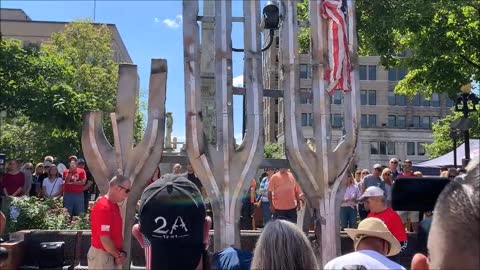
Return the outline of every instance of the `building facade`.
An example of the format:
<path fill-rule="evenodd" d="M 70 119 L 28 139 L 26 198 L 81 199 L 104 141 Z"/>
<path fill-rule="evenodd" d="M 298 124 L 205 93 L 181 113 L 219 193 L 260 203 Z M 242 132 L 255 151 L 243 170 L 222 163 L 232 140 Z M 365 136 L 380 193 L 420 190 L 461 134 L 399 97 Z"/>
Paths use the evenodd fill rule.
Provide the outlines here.
<path fill-rule="evenodd" d="M 51 38 L 52 33 L 64 31 L 65 25 L 70 22 L 46 21 L 37 21 L 33 20 L 21 9 L 2 9 L 0 11 L 0 34 L 1 38 L 9 39 L 12 38 L 20 40 L 25 43 L 31 43 L 38 44 L 47 41 Z M 105 24 L 111 30 L 112 36 L 112 56 L 114 61 L 118 63 L 132 63 L 132 60 L 124 44 L 117 27 L 113 24 Z"/>
<path fill-rule="evenodd" d="M 356 159 L 358 168 L 371 168 L 373 164 L 378 163 L 386 165 L 391 157 L 395 157 L 401 160 L 410 159 L 414 164 L 428 159 L 423 144 L 432 142 L 432 124 L 447 114 L 455 102 L 446 96 L 435 93 L 428 99 L 419 95 L 411 98 L 393 93 L 394 87 L 405 75 L 406 71 L 402 69 L 392 69 L 388 70 L 381 66 L 379 56 L 361 56 L 360 61 L 359 73 L 360 81 L 360 125 L 359 140 Z M 313 111 L 311 94 L 311 75 L 310 56 L 306 54 L 300 54 L 300 91 L 305 93 L 300 100 L 300 119 L 304 137 L 308 139 L 313 139 Z M 264 97 L 265 142 L 284 142 L 283 104 L 282 99 Z M 279 45 L 277 37 L 274 45 L 264 53 L 264 87 L 268 89 L 279 89 L 282 84 L 279 69 Z M 343 130 L 343 94 L 336 90 L 331 100 L 332 148 L 336 145 L 341 138 Z"/>

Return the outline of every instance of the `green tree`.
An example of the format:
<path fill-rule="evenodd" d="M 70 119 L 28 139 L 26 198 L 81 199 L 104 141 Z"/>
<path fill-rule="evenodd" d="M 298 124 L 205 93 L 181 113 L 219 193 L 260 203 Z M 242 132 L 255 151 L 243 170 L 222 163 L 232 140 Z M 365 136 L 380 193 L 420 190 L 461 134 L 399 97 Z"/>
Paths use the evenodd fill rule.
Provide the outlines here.
<path fill-rule="evenodd" d="M 446 117 L 441 119 L 436 123 L 434 123 L 432 127 L 433 133 L 433 142 L 430 144 L 426 144 L 425 147 L 430 158 L 435 158 L 443 155 L 453 150 L 453 141 L 450 136 L 450 124 L 464 115 L 460 112 L 456 112 L 452 110 Z M 480 110 L 480 106 L 477 106 L 477 112 L 473 112 L 469 114 L 469 118 L 473 124 L 469 131 L 470 131 L 470 138 L 480 138 L 480 114 L 478 111 Z M 464 142 L 463 135 L 458 141 L 457 146 Z"/>
<path fill-rule="evenodd" d="M 71 154 L 81 154 L 80 138 L 83 112 L 90 110 L 99 110 L 103 112 L 107 121 L 106 134 L 111 138 L 111 124 L 108 118 L 110 112 L 114 111 L 118 77 L 118 65 L 112 60 L 111 33 L 106 25 L 95 25 L 84 19 L 67 25 L 64 31 L 53 34 L 50 42 L 42 44 L 40 51 L 37 46 L 23 45 L 18 40 L 2 40 L 0 51 L 0 85 L 2 92 L 0 103 L 0 111 L 7 111 L 7 126 L 3 127 L 0 139 L 0 149 L 8 149 L 7 153 L 9 157 L 21 157 L 25 159 L 38 158 L 46 154 L 54 154 L 62 160 Z M 135 139 L 141 138 L 143 127 L 143 116 L 137 112 L 135 127 Z M 28 147 L 35 147 L 41 150 L 27 149 L 21 149 Z"/>
<path fill-rule="evenodd" d="M 267 158 L 280 159 L 285 158 L 285 154 L 281 145 L 277 143 L 265 143 L 264 150 L 264 154 L 265 158 Z"/>
<path fill-rule="evenodd" d="M 381 55 L 381 64 L 388 68 L 404 68 L 408 70 L 407 75 L 395 86 L 395 92 L 412 96 L 419 93 L 425 96 L 430 96 L 432 92 L 453 94 L 458 92 L 461 86 L 472 81 L 480 81 L 480 0 L 357 0 L 356 6 L 359 55 Z M 310 44 L 308 31 L 304 28 L 299 31 L 300 52 L 308 52 Z M 308 21 L 308 1 L 304 0 L 297 5 L 298 16 L 301 21 Z"/>

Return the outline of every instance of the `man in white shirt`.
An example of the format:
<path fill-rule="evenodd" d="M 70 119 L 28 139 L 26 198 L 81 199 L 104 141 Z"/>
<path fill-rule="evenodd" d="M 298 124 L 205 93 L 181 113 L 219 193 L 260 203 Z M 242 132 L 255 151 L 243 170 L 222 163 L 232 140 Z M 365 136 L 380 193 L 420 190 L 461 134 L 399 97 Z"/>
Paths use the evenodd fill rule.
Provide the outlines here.
<path fill-rule="evenodd" d="M 404 267 L 388 259 L 386 256 L 394 256 L 400 252 L 400 244 L 396 238 L 392 235 L 383 221 L 377 218 L 367 218 L 360 222 L 358 229 L 352 229 L 346 228 L 345 231 L 350 236 L 354 243 L 354 252 L 338 257 L 332 260 L 325 265 L 324 269 L 328 270 L 339 269 L 376 269 L 393 269 L 397 270 L 400 269 L 405 270 Z"/>

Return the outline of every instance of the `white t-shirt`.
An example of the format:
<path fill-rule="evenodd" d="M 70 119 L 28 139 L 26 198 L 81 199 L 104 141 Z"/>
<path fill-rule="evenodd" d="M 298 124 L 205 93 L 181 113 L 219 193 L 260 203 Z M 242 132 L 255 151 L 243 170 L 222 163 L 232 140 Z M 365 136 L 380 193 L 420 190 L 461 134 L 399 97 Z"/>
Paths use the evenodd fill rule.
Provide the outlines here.
<path fill-rule="evenodd" d="M 46 194 L 43 195 L 48 198 L 52 197 L 57 196 L 63 184 L 63 179 L 59 177 L 52 182 L 48 179 L 50 178 L 45 178 L 43 181 L 43 188 L 44 186 L 46 190 Z"/>
<path fill-rule="evenodd" d="M 373 269 L 377 270 L 384 269 L 395 269 L 406 270 L 403 266 L 392 261 L 383 255 L 375 251 L 369 250 L 362 250 L 356 252 L 350 253 L 336 258 L 332 260 L 325 265 L 324 269 L 329 270 L 339 270 L 347 266 L 362 266 L 368 270 Z"/>

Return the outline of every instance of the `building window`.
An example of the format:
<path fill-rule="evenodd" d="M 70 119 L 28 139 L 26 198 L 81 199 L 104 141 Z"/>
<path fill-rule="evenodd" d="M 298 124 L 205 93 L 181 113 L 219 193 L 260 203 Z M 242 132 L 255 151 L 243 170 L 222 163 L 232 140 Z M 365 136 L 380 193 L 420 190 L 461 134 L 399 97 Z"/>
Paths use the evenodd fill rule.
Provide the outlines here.
<path fill-rule="evenodd" d="M 343 120 L 341 114 L 333 114 L 332 117 L 331 121 L 333 129 L 334 128 L 341 128 L 343 125 Z"/>
<path fill-rule="evenodd" d="M 368 127 L 367 120 L 367 115 L 365 114 L 361 114 L 361 128 L 366 128 Z"/>
<path fill-rule="evenodd" d="M 278 63 L 279 63 L 279 56 L 277 55 L 275 55 L 275 62 Z"/>
<path fill-rule="evenodd" d="M 279 103 L 279 99 L 277 98 L 275 98 L 275 105 L 278 105 Z"/>
<path fill-rule="evenodd" d="M 438 122 L 439 118 L 440 117 L 434 116 L 432 116 L 431 119 L 431 123 L 433 124 Z"/>
<path fill-rule="evenodd" d="M 367 80 L 367 66 L 365 65 L 360 65 L 359 68 L 359 79 L 362 80 Z"/>
<path fill-rule="evenodd" d="M 342 104 L 342 99 L 343 97 L 341 92 L 339 91 L 334 91 L 333 97 L 332 95 L 331 98 L 331 102 L 332 104 L 336 104 L 338 105 Z"/>
<path fill-rule="evenodd" d="M 274 80 L 275 84 L 275 87 L 279 88 L 279 75 L 277 74 L 275 74 L 275 82 Z"/>
<path fill-rule="evenodd" d="M 422 106 L 426 107 L 430 106 L 430 100 L 428 100 L 423 96 L 421 96 L 422 104 Z"/>
<path fill-rule="evenodd" d="M 308 65 L 306 64 L 300 64 L 300 78 L 303 79 L 307 79 L 309 74 L 308 73 Z"/>
<path fill-rule="evenodd" d="M 369 65 L 368 68 L 368 80 L 376 80 L 376 70 L 377 66 L 375 65 Z"/>
<path fill-rule="evenodd" d="M 368 118 L 368 127 L 371 128 L 375 128 L 377 127 L 376 120 L 376 115 L 369 115 Z"/>
<path fill-rule="evenodd" d="M 388 93 L 388 105 L 396 105 L 396 97 L 393 90 L 389 90 Z"/>
<path fill-rule="evenodd" d="M 376 70 L 377 66 L 375 65 L 360 65 L 359 68 L 359 79 L 362 80 L 376 80 Z M 367 72 L 368 70 L 368 74 Z"/>
<path fill-rule="evenodd" d="M 413 106 L 420 106 L 421 104 L 421 96 L 418 94 L 414 96 L 412 102 Z"/>
<path fill-rule="evenodd" d="M 396 122 L 396 116 L 394 115 L 388 115 L 388 128 L 395 128 Z"/>
<path fill-rule="evenodd" d="M 420 128 L 420 116 L 412 116 L 412 122 L 411 127 L 416 128 Z"/>
<path fill-rule="evenodd" d="M 426 152 L 425 153 L 424 143 L 422 142 L 418 142 L 417 145 L 417 151 L 419 156 L 424 156 Z"/>
<path fill-rule="evenodd" d="M 376 90 L 369 90 L 368 93 L 368 104 L 371 105 L 376 105 Z"/>
<path fill-rule="evenodd" d="M 379 144 L 379 154 L 382 155 L 386 155 L 387 150 L 386 149 L 387 145 L 386 147 L 386 142 L 381 141 Z"/>
<path fill-rule="evenodd" d="M 455 100 L 449 97 L 447 97 L 446 102 L 446 106 L 449 107 L 453 107 L 455 104 Z"/>
<path fill-rule="evenodd" d="M 274 123 L 277 124 L 278 124 L 278 119 L 279 121 L 278 116 L 278 112 L 275 112 L 274 115 Z"/>
<path fill-rule="evenodd" d="M 375 155 L 377 155 L 379 153 L 379 149 L 378 142 L 370 142 L 370 154 Z"/>
<path fill-rule="evenodd" d="M 440 97 L 438 93 L 433 93 L 431 99 L 431 105 L 434 107 L 440 107 Z"/>
<path fill-rule="evenodd" d="M 407 142 L 407 155 L 415 155 L 415 143 L 413 142 Z"/>
<path fill-rule="evenodd" d="M 401 80 L 405 77 L 406 73 L 406 69 L 402 68 L 394 68 L 388 70 L 388 80 L 391 81 L 397 81 Z"/>
<path fill-rule="evenodd" d="M 387 154 L 390 155 L 395 155 L 395 142 L 387 142 Z"/>
<path fill-rule="evenodd" d="M 430 117 L 428 116 L 423 116 L 422 121 L 422 128 L 425 129 L 430 129 L 431 126 L 430 123 L 431 125 L 430 121 Z"/>
<path fill-rule="evenodd" d="M 301 116 L 301 122 L 302 126 L 312 126 L 313 122 L 313 120 L 312 113 L 302 113 Z"/>
<path fill-rule="evenodd" d="M 311 89 L 307 88 L 303 89 L 301 89 L 300 103 L 303 104 L 311 104 L 312 102 L 312 94 Z"/>
<path fill-rule="evenodd" d="M 279 36 L 275 37 L 275 47 L 278 48 L 279 48 L 279 37 L 277 37 Z"/>
<path fill-rule="evenodd" d="M 405 95 L 401 95 L 397 94 L 395 95 L 396 99 L 396 105 L 401 106 L 406 106 L 406 99 Z"/>
<path fill-rule="evenodd" d="M 366 90 L 362 90 L 360 91 L 361 101 L 361 105 L 367 105 L 367 92 Z"/>
<path fill-rule="evenodd" d="M 396 117 L 396 127 L 399 128 L 405 128 L 406 126 L 406 117 L 404 115 L 400 115 Z"/>

